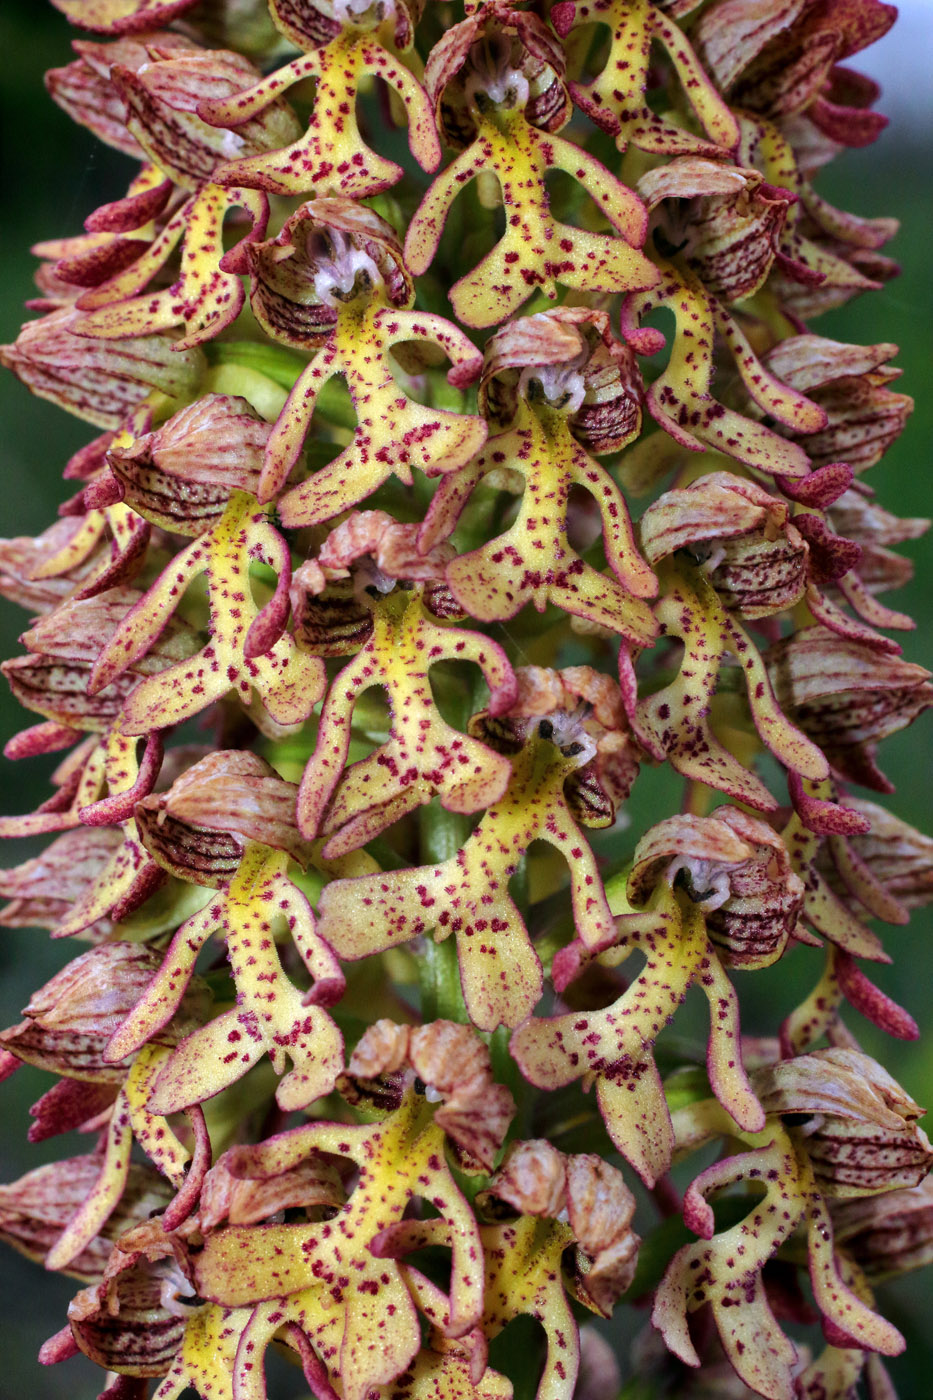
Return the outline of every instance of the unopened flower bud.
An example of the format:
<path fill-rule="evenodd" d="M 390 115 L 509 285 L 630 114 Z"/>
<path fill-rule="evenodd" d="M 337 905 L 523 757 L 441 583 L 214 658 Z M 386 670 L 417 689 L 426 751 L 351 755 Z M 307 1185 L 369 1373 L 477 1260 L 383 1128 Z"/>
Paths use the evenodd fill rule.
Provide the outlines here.
<path fill-rule="evenodd" d="M 0 594 L 36 615 L 51 611 L 77 590 L 99 562 L 94 553 L 88 554 L 71 568 L 66 566 L 52 577 L 44 577 L 44 568 L 55 560 L 67 556 L 68 544 L 83 530 L 84 522 L 81 517 L 67 517 L 57 521 L 36 537 L 21 536 L 0 541 Z"/>
<path fill-rule="evenodd" d="M 119 1083 L 126 1076 L 126 1062 L 112 1063 L 103 1055 L 110 1038 L 143 995 L 161 965 L 161 954 L 142 945 L 123 942 L 106 942 L 77 957 L 36 992 L 24 1010 L 25 1021 L 0 1034 L 0 1043 L 19 1059 L 69 1078 L 92 1083 Z M 160 1033 L 160 1039 L 176 1040 L 201 1021 L 211 998 L 201 978 L 193 978 L 170 1028 Z"/>
<path fill-rule="evenodd" d="M 80 418 L 104 428 L 117 429 L 153 388 L 171 398 L 186 399 L 194 396 L 206 362 L 198 347 L 177 351 L 171 338 L 163 334 L 118 340 L 89 338 L 72 333 L 81 314 L 68 306 L 24 325 L 15 343 L 0 348 L 0 363 L 12 370 L 33 393 L 54 402 Z"/>
<path fill-rule="evenodd" d="M 272 429 L 244 399 L 208 394 L 180 411 L 155 431 L 140 436 L 124 447 L 111 447 L 106 461 L 123 489 L 123 499 L 145 518 L 172 532 L 188 536 L 198 536 L 221 516 L 234 489 L 256 494 L 265 447 Z"/>
<path fill-rule="evenodd" d="M 122 831 L 108 827 L 82 827 L 64 833 L 49 845 L 44 852 L 19 866 L 0 871 L 0 893 L 11 901 L 0 912 L 0 925 L 7 927 L 43 927 L 54 929 L 68 914 L 72 907 L 91 887 L 117 852 L 123 841 Z M 85 930 L 83 937 L 88 941 L 107 936 L 113 927 L 109 920 L 100 919 Z"/>
<path fill-rule="evenodd" d="M 875 763 L 874 753 L 877 741 L 904 728 L 933 703 L 933 691 L 928 672 L 920 666 L 884 652 L 863 641 L 841 636 L 820 625 L 803 629 L 770 647 L 764 656 L 776 698 L 783 711 L 822 748 L 833 768 L 843 777 L 879 791 L 891 791 L 889 783 Z"/>
<path fill-rule="evenodd" d="M 33 995 L 23 1013 L 45 1029 L 99 1037 L 105 1043 L 139 999 L 161 962 L 161 957 L 156 951 L 143 945 L 125 942 L 109 942 L 92 949 L 73 960 Z"/>
<path fill-rule="evenodd" d="M 860 4 L 849 23 L 841 22 L 838 15 L 818 7 L 770 2 L 761 12 L 730 1 L 709 6 L 696 26 L 692 39 L 707 71 L 734 104 L 773 118 L 800 111 L 816 99 L 834 65 L 885 34 L 893 22 L 896 11 L 888 4 Z"/>
<path fill-rule="evenodd" d="M 198 650 L 197 634 L 185 623 L 172 618 L 140 659 L 113 681 L 91 693 L 91 670 L 101 651 L 142 595 L 130 587 L 114 587 L 88 598 L 71 598 L 39 620 L 22 638 L 30 653 L 4 662 L 1 669 L 20 703 L 56 722 L 83 730 L 106 731 L 120 715 L 127 696 L 138 684 L 140 675 L 153 675 Z"/>
<path fill-rule="evenodd" d="M 162 867 L 183 880 L 216 888 L 225 885 L 236 872 L 247 844 L 252 842 L 286 852 L 301 865 L 306 867 L 311 852 L 296 827 L 296 786 L 281 779 L 265 761 L 249 751 L 224 751 L 208 754 L 179 777 L 166 793 L 152 794 L 136 806 L 136 817 L 142 842 Z"/>
<path fill-rule="evenodd" d="M 886 387 L 901 373 L 886 363 L 898 350 L 892 343 L 867 346 L 848 345 L 813 335 L 802 335 L 781 341 L 765 358 L 768 369 L 791 388 L 803 392 L 824 410 L 828 420 L 825 428 L 800 439 L 814 467 L 845 460 L 858 475 L 876 464 L 902 431 L 913 408 L 913 399 Z"/>
<path fill-rule="evenodd" d="M 144 152 L 126 127 L 126 104 L 110 75 L 111 69 L 116 64 L 135 69 L 148 62 L 147 48 L 141 40 L 125 37 L 108 44 L 79 41 L 73 45 L 78 58 L 63 68 L 50 70 L 46 75 L 46 86 L 53 100 L 75 121 L 86 127 L 107 144 L 137 160 L 144 159 Z M 188 47 L 180 36 L 166 34 L 161 37 L 165 47 Z"/>
<path fill-rule="evenodd" d="M 845 1200 L 833 1210 L 833 1224 L 836 1243 L 859 1264 L 872 1284 L 925 1266 L 933 1261 L 933 1178 L 928 1177 L 913 1187 L 863 1199 Z"/>
<path fill-rule="evenodd" d="M 810 1160 L 823 1195 L 839 1198 L 861 1196 L 915 1186 L 927 1175 L 933 1162 L 933 1148 L 916 1121 L 924 1112 L 878 1063 L 859 1051 L 833 1048 L 782 1061 L 751 1076 L 765 1113 L 791 1115 L 789 1122 Z"/>
<path fill-rule="evenodd" d="M 217 166 L 224 161 L 287 147 L 302 131 L 292 111 L 280 98 L 268 104 L 259 115 L 230 130 L 209 125 L 198 114 L 201 103 L 222 102 L 253 86 L 261 78 L 257 69 L 246 59 L 231 51 L 161 48 L 158 38 L 146 44 L 149 60 L 137 68 L 118 65 L 112 69 L 112 77 L 129 108 L 127 126 L 153 161 L 185 188 L 192 189 L 211 178 Z"/>
<path fill-rule="evenodd" d="M 40 1166 L 11 1184 L 0 1186 L 0 1238 L 37 1263 L 41 1263 L 50 1249 L 84 1203 L 100 1175 L 100 1161 L 92 1154 Z M 130 1163 L 127 1182 L 119 1201 L 103 1227 L 68 1264 L 68 1274 L 87 1283 L 99 1279 L 111 1253 L 113 1241 L 128 1228 L 143 1221 L 170 1203 L 172 1191 L 164 1177 L 148 1164 Z"/>

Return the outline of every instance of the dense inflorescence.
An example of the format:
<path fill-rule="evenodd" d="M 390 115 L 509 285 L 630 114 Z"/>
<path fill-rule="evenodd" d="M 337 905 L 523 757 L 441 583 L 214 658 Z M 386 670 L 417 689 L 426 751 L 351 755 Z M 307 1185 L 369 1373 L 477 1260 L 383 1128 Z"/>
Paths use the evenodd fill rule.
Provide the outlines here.
<path fill-rule="evenodd" d="M 882 282 L 896 269 L 880 251 L 896 225 L 831 208 L 811 181 L 839 149 L 877 136 L 876 87 L 845 62 L 888 29 L 896 12 L 880 0 L 370 0 L 118 0 L 53 0 L 88 37 L 46 81 L 54 102 L 135 164 L 127 192 L 90 214 L 83 230 L 39 244 L 37 315 L 0 357 L 28 387 L 101 431 L 64 468 L 75 492 L 43 535 L 0 541 L 0 590 L 29 614 L 23 652 L 1 668 L 35 722 L 7 744 L 9 759 L 61 752 L 52 795 L 32 813 L 0 818 L 0 835 L 52 837 L 44 852 L 0 875 L 4 925 L 40 925 L 83 946 L 0 1036 L 2 1074 L 28 1063 L 56 1076 L 33 1110 L 32 1140 L 80 1130 L 93 1146 L 0 1188 L 0 1232 L 14 1247 L 82 1285 L 42 1361 L 84 1353 L 106 1370 L 107 1400 L 263 1400 L 265 1352 L 273 1343 L 299 1365 L 316 1400 L 508 1400 L 515 1381 L 540 1400 L 615 1400 L 629 1373 L 584 1318 L 653 1299 L 636 1360 L 647 1396 L 891 1397 L 883 1362 L 904 1340 L 875 1309 L 872 1285 L 933 1257 L 932 1152 L 915 1102 L 857 1043 L 845 1006 L 904 1039 L 918 1031 L 862 968 L 889 959 L 871 920 L 899 924 L 932 895 L 929 840 L 850 787 L 889 793 L 877 746 L 932 703 L 933 684 L 890 635 L 913 624 L 881 599 L 910 573 L 894 547 L 927 525 L 888 514 L 864 480 L 908 417 L 889 346 L 842 344 L 809 331 L 809 319 Z M 770 969 L 794 943 L 812 949 L 812 990 L 786 1019 L 742 1040 L 734 972 Z M 683 808 L 630 835 L 625 805 L 641 771 L 666 764 L 684 780 Z M 708 1049 L 663 1035 L 693 986 L 709 1003 Z M 524 1316 L 538 1341 L 512 1349 L 495 1339 Z M 702 1152 L 682 1201 L 668 1170 Z"/>

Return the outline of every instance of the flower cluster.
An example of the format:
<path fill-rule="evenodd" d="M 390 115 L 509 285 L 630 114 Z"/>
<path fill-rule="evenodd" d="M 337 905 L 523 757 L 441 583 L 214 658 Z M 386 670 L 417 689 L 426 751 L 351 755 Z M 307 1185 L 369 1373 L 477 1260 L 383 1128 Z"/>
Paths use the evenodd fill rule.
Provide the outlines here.
<path fill-rule="evenodd" d="M 14 1247 L 82 1285 L 42 1361 L 85 1353 L 111 1375 L 105 1400 L 263 1400 L 265 1352 L 273 1343 L 300 1367 L 316 1400 L 508 1400 L 515 1380 L 541 1400 L 615 1400 L 624 1374 L 584 1317 L 654 1296 L 639 1366 L 682 1394 L 756 1395 L 774 1400 L 892 1394 L 882 1364 L 904 1341 L 874 1308 L 873 1283 L 933 1258 L 932 1154 L 916 1102 L 857 1044 L 846 1006 L 902 1039 L 918 1030 L 861 967 L 889 959 L 870 920 L 899 924 L 932 895 L 929 840 L 850 788 L 889 793 L 877 746 L 933 703 L 933 684 L 890 635 L 913 624 L 878 596 L 904 582 L 910 565 L 891 549 L 927 526 L 888 514 L 863 478 L 904 426 L 911 402 L 891 386 L 894 345 L 846 345 L 810 332 L 806 320 L 885 280 L 892 223 L 831 208 L 811 180 L 839 148 L 875 139 L 877 90 L 845 61 L 889 29 L 894 9 L 880 0 L 474 0 L 117 0 L 52 0 L 88 37 L 47 81 L 54 102 L 136 165 L 127 189 L 73 231 L 39 245 L 37 315 L 0 357 L 27 386 L 100 431 L 64 468 L 75 492 L 43 535 L 0 541 L 0 590 L 29 614 L 22 651 L 1 669 L 34 722 L 6 745 L 10 760 L 61 752 L 52 795 L 33 812 L 0 818 L 0 835 L 52 837 L 42 854 L 0 874 L 3 925 L 40 925 L 83 946 L 0 1036 L 0 1075 L 31 1064 L 55 1077 L 33 1110 L 32 1140 L 81 1131 L 93 1146 L 0 1188 L 0 1232 Z M 824 951 L 802 1004 L 743 1042 L 734 973 L 767 971 L 795 944 Z M 664 763 L 684 779 L 683 809 L 629 839 L 625 804 L 641 773 Z M 706 1058 L 662 1035 L 694 986 L 710 1005 Z M 668 1169 L 712 1143 L 720 1151 L 678 1198 Z M 520 1316 L 535 1322 L 541 1346 L 517 1354 L 495 1341 Z M 827 1343 L 819 1353 L 784 1330 L 818 1317 Z"/>

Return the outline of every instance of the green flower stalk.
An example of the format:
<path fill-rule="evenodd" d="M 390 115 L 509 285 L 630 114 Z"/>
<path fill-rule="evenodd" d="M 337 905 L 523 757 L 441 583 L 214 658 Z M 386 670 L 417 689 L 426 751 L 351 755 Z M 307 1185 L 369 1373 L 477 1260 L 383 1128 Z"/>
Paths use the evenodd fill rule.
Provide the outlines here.
<path fill-rule="evenodd" d="M 82 1285 L 42 1362 L 86 1354 L 105 1371 L 100 1400 L 265 1400 L 267 1349 L 287 1354 L 315 1400 L 613 1400 L 638 1396 L 891 1397 L 883 1360 L 905 1346 L 871 1290 L 933 1256 L 932 1150 L 916 1102 L 859 1046 L 849 1009 L 905 1040 L 919 1028 L 862 967 L 890 960 L 872 921 L 901 925 L 932 896 L 929 839 L 859 792 L 891 793 L 878 747 L 933 703 L 933 683 L 890 635 L 914 625 L 881 599 L 911 574 L 895 547 L 929 524 L 891 515 L 861 479 L 902 430 L 912 403 L 892 388 L 894 345 L 852 346 L 810 332 L 808 320 L 883 282 L 895 269 L 880 251 L 897 226 L 832 208 L 812 184 L 820 164 L 881 132 L 874 85 L 844 62 L 888 30 L 896 11 L 879 0 L 469 0 L 53 0 L 88 37 L 46 81 L 54 102 L 136 165 L 127 190 L 39 247 L 37 315 L 0 357 L 31 390 L 102 431 L 65 465 L 73 495 L 41 536 L 0 541 L 0 589 L 31 618 L 4 676 L 35 721 L 6 745 L 9 760 L 59 752 L 53 794 L 32 813 L 0 817 L 0 835 L 50 837 L 44 851 L 0 874 L 3 925 L 43 927 L 82 946 L 0 1036 L 0 1074 L 30 1065 L 54 1077 L 33 1110 L 32 1141 L 83 1131 L 94 1144 L 0 1188 L 0 1233 L 19 1251 Z M 738 971 L 765 979 L 795 944 L 811 959 L 810 992 L 785 1017 L 742 1034 Z M 643 770 L 663 764 L 683 780 L 683 806 L 629 831 L 628 799 Z M 651 1302 L 634 1360 L 581 1322 Z M 695 986 L 710 1007 L 706 1056 L 665 1032 Z M 518 1318 L 535 1324 L 540 1346 L 509 1346 Z"/>

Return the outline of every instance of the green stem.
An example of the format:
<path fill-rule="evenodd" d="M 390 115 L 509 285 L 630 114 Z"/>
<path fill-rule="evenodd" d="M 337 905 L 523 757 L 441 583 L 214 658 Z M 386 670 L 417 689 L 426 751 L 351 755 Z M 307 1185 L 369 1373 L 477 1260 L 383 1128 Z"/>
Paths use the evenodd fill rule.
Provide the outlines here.
<path fill-rule="evenodd" d="M 419 974 L 422 1014 L 425 1022 L 442 1019 L 468 1024 L 470 1020 L 463 998 L 455 937 L 449 937 L 438 943 L 428 934 L 419 958 Z M 425 864 L 441 864 L 455 856 L 462 847 L 470 832 L 470 820 L 459 814 L 451 813 L 433 803 L 420 809 L 419 818 L 420 841 L 422 858 Z"/>

